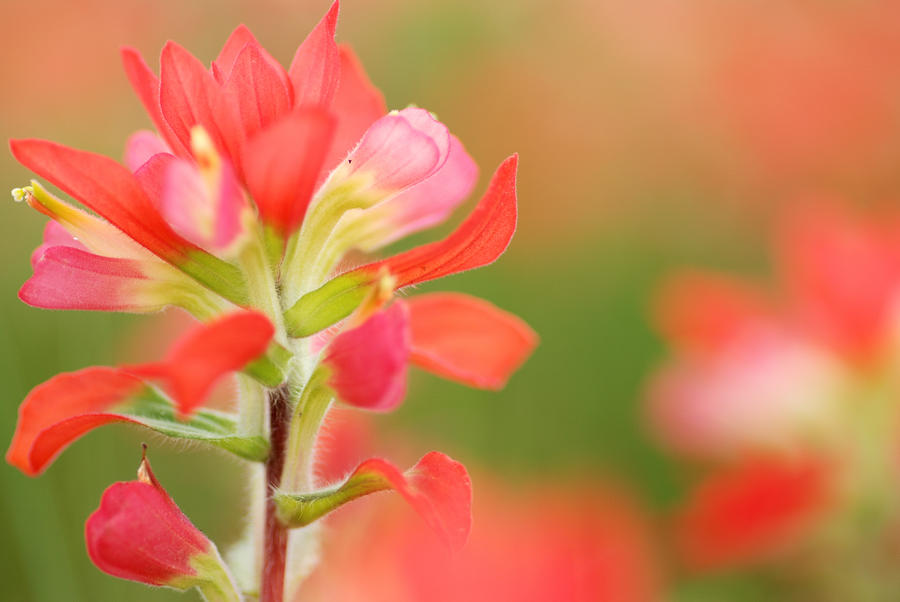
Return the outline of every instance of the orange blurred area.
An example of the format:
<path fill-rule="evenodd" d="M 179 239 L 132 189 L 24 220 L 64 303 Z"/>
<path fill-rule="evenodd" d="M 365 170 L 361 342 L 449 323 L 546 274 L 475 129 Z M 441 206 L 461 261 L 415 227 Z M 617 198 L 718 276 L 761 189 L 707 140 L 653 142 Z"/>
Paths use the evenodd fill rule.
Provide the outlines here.
<path fill-rule="evenodd" d="M 541 247 L 547 235 L 557 244 L 595 235 L 598 228 L 614 228 L 623 216 L 659 211 L 660 204 L 706 201 L 710 212 L 737 206 L 744 212 L 778 204 L 807 189 L 838 189 L 865 200 L 894 195 L 899 148 L 894 142 L 900 129 L 898 68 L 892 58 L 900 44 L 895 5 L 885 1 L 851 3 L 767 2 L 750 5 L 698 1 L 669 4 L 617 1 L 548 3 L 408 2 L 372 3 L 351 0 L 344 5 L 338 38 L 352 43 L 394 109 L 412 102 L 436 112 L 466 142 L 484 170 L 514 149 L 523 155 L 523 239 Z M 0 66 L 0 77 L 17 85 L 2 101 L 2 129 L 17 136 L 70 133 L 71 140 L 91 139 L 94 147 L 117 155 L 122 132 L 146 125 L 122 75 L 116 49 L 131 44 L 152 58 L 166 39 L 180 40 L 199 56 L 210 59 L 235 23 L 245 21 L 275 56 L 286 62 L 297 40 L 327 3 L 243 3 L 112 2 L 96 0 L 78 6 L 45 0 L 4 4 L 6 23 L 40 23 L 39 33 L 10 46 Z M 94 126 L 99 115 L 115 128 Z"/>

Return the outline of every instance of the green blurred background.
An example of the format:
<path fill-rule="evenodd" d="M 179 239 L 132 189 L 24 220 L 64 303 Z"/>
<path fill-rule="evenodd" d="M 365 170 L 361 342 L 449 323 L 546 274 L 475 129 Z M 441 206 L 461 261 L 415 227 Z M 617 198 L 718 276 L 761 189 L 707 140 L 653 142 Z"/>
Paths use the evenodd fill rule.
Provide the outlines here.
<path fill-rule="evenodd" d="M 613 481 L 630 490 L 661 516 L 685 486 L 678 463 L 665 457 L 642 426 L 642 385 L 663 350 L 648 321 L 653 291 L 662 274 L 685 263 L 755 272 L 765 266 L 766 223 L 774 208 L 810 190 L 824 189 L 862 202 L 890 198 L 897 192 L 899 77 L 886 57 L 899 48 L 897 9 L 885 2 L 762 2 L 736 6 L 710 2 L 475 0 L 345 0 L 337 38 L 353 45 L 392 109 L 414 103 L 435 112 L 467 146 L 482 168 L 480 192 L 493 168 L 509 153 L 520 151 L 520 228 L 509 252 L 492 267 L 421 288 L 472 292 L 524 317 L 542 336 L 537 352 L 501 394 L 474 391 L 415 372 L 407 403 L 396 414 L 378 419 L 386 438 L 401 438 L 418 453 L 435 448 L 513 482 Z M 208 62 L 235 25 L 242 22 L 284 63 L 329 4 L 326 0 L 209 1 L 139 0 L 0 0 L 7 38 L 0 66 L 0 131 L 4 137 L 44 137 L 120 158 L 127 135 L 149 125 L 117 62 L 120 44 L 136 45 L 152 64 L 166 39 L 175 39 Z M 179 595 L 106 577 L 90 564 L 83 548 L 82 525 L 108 483 L 133 478 L 144 433 L 112 426 L 81 439 L 39 479 L 29 479 L 5 464 L 0 467 L 0 572 L 4 601 L 169 600 Z M 148 353 L 131 332 L 145 317 L 43 311 L 20 304 L 15 291 L 30 274 L 28 256 L 40 239 L 44 218 L 11 200 L 2 206 L 4 272 L 0 276 L 0 432 L 7 442 L 13 433 L 17 406 L 31 387 L 58 372 Z M 241 528 L 239 463 L 214 452 L 183 453 L 152 438 L 155 470 L 186 513 L 221 545 L 234 540 Z M 764 585 L 747 576 L 672 584 L 672 598 L 677 600 L 768 599 Z M 8 189 L 25 184 L 30 176 L 5 152 L 0 157 L 0 179 Z"/>

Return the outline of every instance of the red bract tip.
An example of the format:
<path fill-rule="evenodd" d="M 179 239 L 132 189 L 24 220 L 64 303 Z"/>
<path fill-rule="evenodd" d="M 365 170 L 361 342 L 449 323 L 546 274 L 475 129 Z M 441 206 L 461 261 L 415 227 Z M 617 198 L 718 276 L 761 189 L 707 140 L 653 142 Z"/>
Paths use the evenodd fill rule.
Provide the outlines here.
<path fill-rule="evenodd" d="M 274 328 L 268 318 L 256 311 L 242 311 L 226 315 L 208 324 L 199 325 L 178 340 L 167 355 L 166 359 L 159 363 L 128 367 L 132 373 L 146 377 L 161 379 L 176 402 L 180 413 L 185 416 L 189 415 L 204 402 L 209 392 L 219 379 L 230 373 L 241 370 L 250 362 L 264 354 L 274 335 Z"/>
<path fill-rule="evenodd" d="M 489 389 L 501 389 L 510 376 L 534 350 L 538 340 L 536 333 L 518 317 L 506 312 L 483 300 L 457 293 L 435 293 L 412 297 L 407 301 L 410 311 L 411 337 L 411 361 L 436 374 L 471 386 Z"/>
<path fill-rule="evenodd" d="M 339 84 L 341 63 L 335 39 L 335 33 L 339 9 L 339 1 L 335 0 L 329 10 L 298 48 L 289 69 L 289 76 L 294 88 L 294 98 L 296 107 L 311 106 L 321 106 L 326 107 L 330 105 Z"/>
<path fill-rule="evenodd" d="M 514 154 L 499 166 L 485 194 L 467 219 L 449 236 L 443 240 L 418 247 L 382 261 L 359 268 L 367 273 L 376 274 L 384 268 L 397 279 L 397 289 L 487 265 L 496 260 L 507 248 L 515 231 L 517 218 L 516 201 L 516 176 L 518 157 Z"/>

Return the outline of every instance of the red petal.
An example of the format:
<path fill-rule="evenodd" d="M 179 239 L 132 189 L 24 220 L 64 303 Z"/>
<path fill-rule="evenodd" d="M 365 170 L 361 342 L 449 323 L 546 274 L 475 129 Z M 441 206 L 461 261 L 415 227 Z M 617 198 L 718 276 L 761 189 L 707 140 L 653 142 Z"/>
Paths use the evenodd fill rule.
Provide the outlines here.
<path fill-rule="evenodd" d="M 199 60 L 178 44 L 170 41 L 164 47 L 161 55 L 160 88 L 160 103 L 162 114 L 176 136 L 185 148 L 190 148 L 190 130 L 197 125 L 203 126 L 222 152 L 229 150 L 225 145 L 220 132 L 219 123 L 227 120 L 228 116 L 216 114 L 225 112 L 227 108 L 221 101 L 221 92 L 214 78 Z"/>
<path fill-rule="evenodd" d="M 341 62 L 334 38 L 339 8 L 339 1 L 335 0 L 330 9 L 298 48 L 292 61 L 289 72 L 294 91 L 294 102 L 296 107 L 313 106 L 327 106 L 331 103 L 339 84 Z"/>
<path fill-rule="evenodd" d="M 217 554 L 213 545 L 185 516 L 163 488 L 151 477 L 151 481 L 118 482 L 107 488 L 102 497 L 99 508 L 89 517 L 85 525 L 85 536 L 88 554 L 95 565 L 104 572 L 114 576 L 156 586 L 174 586 L 185 590 L 183 578 L 198 576 L 194 565 L 196 556 Z"/>
<path fill-rule="evenodd" d="M 365 266 L 359 269 L 369 274 L 378 274 L 384 266 L 397 280 L 397 289 L 490 264 L 506 250 L 515 231 L 517 215 L 515 182 L 518 157 L 514 154 L 499 166 L 485 194 L 468 218 L 449 236 L 441 241 L 421 246 L 382 261 Z"/>
<path fill-rule="evenodd" d="M 257 205 L 262 219 L 274 227 L 286 238 L 300 225 L 304 217 L 333 132 L 334 123 L 330 115 L 319 109 L 303 109 L 271 126 L 250 140 L 243 155 L 243 162 L 248 189 Z"/>
<path fill-rule="evenodd" d="M 264 49 L 246 26 L 241 23 L 231 34 L 214 62 L 214 76 L 217 72 L 222 78 L 217 80 L 219 84 L 224 84 L 231 74 L 239 54 L 249 45 L 254 46 L 268 65 L 278 73 L 279 77 L 288 89 L 290 89 L 290 82 L 287 74 L 278 62 Z"/>
<path fill-rule="evenodd" d="M 170 154 L 160 153 L 153 156 L 135 171 L 135 177 L 155 208 L 160 209 L 162 207 L 166 184 L 166 176 L 171 166 L 181 161 L 187 161 Z"/>
<path fill-rule="evenodd" d="M 709 569 L 755 561 L 796 541 L 810 530 L 828 507 L 831 499 L 831 465 L 816 458 L 800 460 L 770 458 L 749 460 L 709 479 L 694 493 L 679 519 L 680 543 L 686 562 L 695 568 Z"/>
<path fill-rule="evenodd" d="M 31 263 L 32 269 L 36 268 L 38 262 L 47 250 L 53 247 L 62 246 L 70 247 L 84 251 L 88 250 L 78 239 L 73 236 L 62 226 L 56 221 L 51 220 L 46 223 L 44 231 L 42 244 L 36 248 L 31 257 Z"/>
<path fill-rule="evenodd" d="M 127 168 L 104 156 L 63 146 L 49 141 L 28 139 L 11 141 L 10 146 L 15 157 L 24 165 L 78 200 L 159 257 L 177 265 L 193 247 L 173 231 L 158 213 L 135 177 Z"/>
<path fill-rule="evenodd" d="M 170 154 L 170 147 L 157 135 L 147 130 L 139 130 L 129 137 L 126 144 L 124 163 L 129 170 L 135 172 L 153 156 L 159 154 Z"/>
<path fill-rule="evenodd" d="M 100 367 L 94 367 L 71 373 L 60 374 L 33 389 L 19 408 L 18 421 L 14 436 L 6 457 L 7 461 L 32 477 L 38 474 L 67 446 L 87 431 L 113 421 L 133 422 L 128 417 L 107 413 L 145 387 L 141 380 L 119 369 Z"/>
<path fill-rule="evenodd" d="M 157 311 L 175 299 L 158 292 L 157 281 L 149 278 L 142 268 L 144 263 L 137 260 L 105 257 L 93 254 L 76 247 L 59 245 L 44 249 L 34 265 L 34 274 L 19 290 L 19 298 L 28 305 L 49 309 L 91 310 L 100 311 L 145 312 Z"/>
<path fill-rule="evenodd" d="M 452 549 L 458 550 L 466 544 L 471 528 L 471 482 L 464 465 L 439 452 L 429 452 L 414 466 L 403 474 L 386 460 L 370 459 L 360 464 L 347 480 L 369 474 L 377 475 L 385 479 L 421 515 L 428 525 L 438 532 Z"/>
<path fill-rule="evenodd" d="M 338 119 L 333 142 L 324 165 L 323 177 L 347 156 L 360 140 L 371 124 L 387 113 L 387 107 L 382 93 L 369 80 L 359 60 L 349 47 L 343 45 L 339 47 L 340 61 L 340 82 L 331 109 Z"/>
<path fill-rule="evenodd" d="M 773 321 L 774 313 L 771 302 L 763 291 L 749 283 L 727 276 L 696 271 L 684 271 L 667 278 L 656 301 L 656 320 L 663 335 L 673 343 L 701 351 L 714 352 L 721 349 L 736 338 L 751 329 Z"/>
<path fill-rule="evenodd" d="M 410 234 L 436 225 L 444 221 L 470 194 L 478 178 L 477 166 L 456 137 L 450 135 L 450 150 L 446 161 L 426 179 L 354 216 L 354 230 L 359 232 L 355 239 L 360 250 L 374 251 Z"/>
<path fill-rule="evenodd" d="M 163 116 L 160 104 L 160 86 L 159 79 L 150 69 L 138 51 L 129 47 L 122 47 L 121 53 L 126 75 L 157 130 L 173 150 L 181 156 L 188 156 L 187 148 L 175 135 L 168 123 Z"/>
<path fill-rule="evenodd" d="M 274 328 L 269 320 L 263 314 L 253 311 L 239 311 L 220 318 L 212 322 L 197 326 L 176 342 L 162 363 L 129 367 L 132 373 L 149 377 L 157 377 L 164 380 L 181 414 L 188 415 L 203 403 L 207 395 L 219 379 L 232 372 L 239 371 L 253 360 L 264 354 L 274 335 Z"/>
<path fill-rule="evenodd" d="M 238 56 L 247 44 L 254 44 L 259 46 L 259 42 L 246 25 L 240 24 L 231 33 L 213 63 L 217 67 L 216 72 L 221 74 L 224 78 L 217 83 L 222 84 L 229 76 L 236 60 Z"/>
<path fill-rule="evenodd" d="M 532 329 L 519 318 L 483 300 L 457 293 L 434 293 L 410 298 L 407 302 L 410 310 L 411 342 L 411 361 L 441 376 L 480 388 L 499 389 L 503 387 L 511 374 L 520 366 L 535 348 L 538 338 Z"/>
<path fill-rule="evenodd" d="M 349 404 L 370 410 L 387 411 L 393 409 L 402 402 L 406 389 L 409 340 L 408 312 L 403 302 L 396 302 L 388 309 L 375 314 L 360 326 L 344 332 L 337 336 L 327 349 L 325 359 L 333 371 L 328 384 L 336 390 L 339 399 Z"/>
<path fill-rule="evenodd" d="M 223 101 L 235 107 L 240 131 L 229 133 L 229 139 L 244 141 L 270 125 L 289 110 L 291 102 L 289 83 L 282 67 L 267 61 L 258 44 L 248 43 L 238 55 L 228 78 L 222 87 Z"/>

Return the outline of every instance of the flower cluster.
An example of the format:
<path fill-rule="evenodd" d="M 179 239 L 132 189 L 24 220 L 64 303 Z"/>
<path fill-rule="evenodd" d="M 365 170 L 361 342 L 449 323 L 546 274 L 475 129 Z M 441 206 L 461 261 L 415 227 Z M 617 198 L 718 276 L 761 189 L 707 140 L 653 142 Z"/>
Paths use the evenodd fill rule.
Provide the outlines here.
<path fill-rule="evenodd" d="M 770 288 L 749 281 L 698 271 L 683 272 L 671 278 L 662 290 L 657 320 L 675 354 L 657 373 L 650 390 L 650 417 L 664 444 L 684 456 L 713 467 L 679 513 L 679 548 L 690 567 L 707 570 L 766 561 L 795 578 L 810 578 L 844 599 L 869 599 L 865 587 L 894 583 L 890 561 L 895 556 L 898 488 L 896 450 L 900 390 L 895 371 L 900 349 L 900 246 L 897 214 L 863 218 L 824 200 L 785 212 L 774 244 L 780 284 Z M 833 566 L 843 566 L 842 578 L 828 576 Z M 863 576 L 882 571 L 884 579 L 871 580 Z"/>
<path fill-rule="evenodd" d="M 89 554 L 99 568 L 115 576 L 182 589 L 196 587 L 209 600 L 238 600 L 251 593 L 266 601 L 283 600 L 285 574 L 305 570 L 315 533 L 302 528 L 349 501 L 379 490 L 394 489 L 454 548 L 463 545 L 469 532 L 471 487 L 465 467 L 443 454 L 431 451 L 406 472 L 377 457 L 365 461 L 337 482 L 320 482 L 314 471 L 319 430 L 335 400 L 364 410 L 388 411 L 403 402 L 409 364 L 478 388 L 499 389 L 533 350 L 537 336 L 520 319 L 481 300 L 457 293 L 432 293 L 401 299 L 396 293 L 413 285 L 492 263 L 506 250 L 516 226 L 516 155 L 502 162 L 472 213 L 447 238 L 380 260 L 361 260 L 399 239 L 442 222 L 466 199 L 477 179 L 477 167 L 458 139 L 429 112 L 415 107 L 390 112 L 351 50 L 334 42 L 337 1 L 300 46 L 286 71 L 243 26 L 237 27 L 209 68 L 173 41 L 164 46 L 157 76 L 134 49 L 122 49 L 125 71 L 157 131 L 139 131 L 127 141 L 124 165 L 106 157 L 41 140 L 12 140 L 11 151 L 22 164 L 85 206 L 85 211 L 57 197 L 37 180 L 12 194 L 49 218 L 42 245 L 32 254 L 33 275 L 19 291 L 22 301 L 41 308 L 143 312 L 178 306 L 203 322 L 177 342 L 162 361 L 148 364 L 89 368 L 55 377 L 33 389 L 24 402 L 7 460 L 28 475 L 40 474 L 66 446 L 91 429 L 111 422 L 132 423 L 168 436 L 216 446 L 258 465 L 261 482 L 242 566 L 227 567 L 213 544 L 186 520 L 143 460 L 137 481 L 112 485 L 85 527 Z M 203 407 L 212 387 L 230 374 L 238 378 L 241 395 L 234 414 Z"/>

